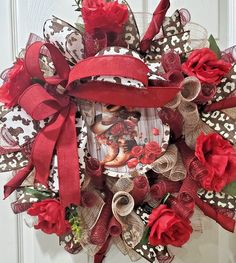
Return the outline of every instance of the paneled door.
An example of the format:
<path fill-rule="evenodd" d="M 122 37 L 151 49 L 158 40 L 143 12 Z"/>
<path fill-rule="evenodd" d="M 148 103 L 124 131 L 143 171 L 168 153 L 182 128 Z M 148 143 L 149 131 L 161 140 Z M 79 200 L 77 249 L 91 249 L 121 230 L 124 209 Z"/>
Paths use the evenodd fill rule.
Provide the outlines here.
<path fill-rule="evenodd" d="M 1 30 L 0 53 L 0 71 L 9 66 L 20 49 L 25 46 L 29 33 L 32 32 L 42 36 L 42 28 L 44 21 L 54 15 L 73 24 L 76 21 L 77 15 L 74 11 L 74 0 L 0 0 L 0 18 Z M 45 235 L 26 226 L 24 216 L 16 216 L 11 212 L 10 205 L 13 198 L 5 201 L 0 201 L 1 214 L 0 219 L 0 263 L 74 263 L 78 262 L 85 263 L 93 262 L 93 259 L 84 254 L 74 256 L 66 253 L 63 248 L 59 247 L 57 237 Z M 236 263 L 236 254 L 235 250 L 236 240 L 235 236 L 227 233 L 211 221 L 205 218 L 202 223 L 204 232 L 201 236 L 199 232 L 194 233 L 190 243 L 181 249 L 171 249 L 176 255 L 175 263 L 194 263 L 198 262 L 205 263 Z M 223 48 L 236 42 L 236 35 L 234 32 L 236 7 L 235 0 L 171 0 L 172 5 L 169 14 L 177 8 L 185 7 L 192 13 L 192 20 L 205 26 L 217 39 L 221 47 Z M 130 4 L 135 12 L 152 12 L 158 3 L 158 0 L 127 0 Z M 127 263 L 131 262 L 129 258 L 124 256 L 117 250 L 115 246 L 111 246 L 104 263 L 116 263 L 120 262 Z M 9 178 L 10 174 L 0 174 L 0 184 L 1 188 Z M 139 260 L 140 263 L 147 262 L 144 260 Z"/>

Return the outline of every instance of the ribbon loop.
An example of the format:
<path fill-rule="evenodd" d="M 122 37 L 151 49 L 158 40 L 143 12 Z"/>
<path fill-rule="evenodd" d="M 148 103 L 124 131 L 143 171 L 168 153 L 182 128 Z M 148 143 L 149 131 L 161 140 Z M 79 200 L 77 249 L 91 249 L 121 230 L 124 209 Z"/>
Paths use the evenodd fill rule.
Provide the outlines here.
<path fill-rule="evenodd" d="M 69 84 L 77 80 L 93 76 L 115 76 L 124 77 L 141 81 L 147 87 L 148 79 L 147 74 L 148 76 L 149 69 L 145 63 L 139 59 L 131 56 L 125 55 L 105 55 L 101 56 L 91 57 L 80 62 L 71 70 L 69 80 Z M 129 68 L 127 71 L 127 67 Z"/>
<path fill-rule="evenodd" d="M 18 102 L 21 107 L 35 120 L 42 120 L 53 115 L 61 109 L 63 105 L 60 101 L 48 93 L 42 86 L 38 84 L 34 84 L 25 90 L 23 94 L 20 97 Z M 64 101 L 64 107 L 68 105 L 69 102 L 67 100 L 67 105 Z"/>
<path fill-rule="evenodd" d="M 28 48 L 25 55 L 25 65 L 28 72 L 32 77 L 37 78 L 50 84 L 54 85 L 59 84 L 64 81 L 68 79 L 70 70 L 70 68 L 67 62 L 63 56 L 57 48 L 53 45 L 52 44 L 39 41 L 37 41 L 28 47 Z M 57 74 L 56 76 L 45 78 L 40 66 L 39 59 L 41 55 L 41 51 L 44 46 L 48 49 L 55 67 Z"/>

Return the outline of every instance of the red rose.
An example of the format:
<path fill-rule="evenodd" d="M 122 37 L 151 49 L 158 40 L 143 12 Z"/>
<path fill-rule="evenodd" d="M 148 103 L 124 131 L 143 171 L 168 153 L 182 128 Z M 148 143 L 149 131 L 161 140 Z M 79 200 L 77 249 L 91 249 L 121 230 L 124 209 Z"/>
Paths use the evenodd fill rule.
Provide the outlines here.
<path fill-rule="evenodd" d="M 226 140 L 222 138 L 219 134 L 215 133 L 210 134 L 206 135 L 202 133 L 197 139 L 196 143 L 196 147 L 195 154 L 201 163 L 207 168 L 208 172 L 207 176 L 203 177 L 200 183 L 204 189 L 219 192 L 224 188 L 224 186 L 236 179 L 236 153 L 231 144 Z"/>
<path fill-rule="evenodd" d="M 134 146 L 131 151 L 132 156 L 137 157 L 137 158 L 141 156 L 144 152 L 144 148 L 141 146 Z"/>
<path fill-rule="evenodd" d="M 179 247 L 185 244 L 189 240 L 191 232 L 193 231 L 189 220 L 185 220 L 178 216 L 172 209 L 168 209 L 166 205 L 161 205 L 153 210 L 148 220 L 148 225 L 151 230 L 149 237 L 149 243 L 154 246 L 161 245 L 165 246 L 166 245 L 171 245 Z"/>
<path fill-rule="evenodd" d="M 120 122 L 116 123 L 116 124 L 112 126 L 111 130 L 110 130 L 112 135 L 114 136 L 118 136 L 123 135 L 124 131 L 124 127 L 125 128 L 123 123 L 121 122 Z"/>
<path fill-rule="evenodd" d="M 70 226 L 68 222 L 65 219 L 65 212 L 59 201 L 55 199 L 48 199 L 37 203 L 34 203 L 31 208 L 28 209 L 27 213 L 32 216 L 37 216 L 38 218 L 38 223 L 39 224 L 35 225 L 35 229 L 40 229 L 44 232 L 48 234 L 52 234 L 54 233 L 59 236 L 64 234 L 68 232 L 70 230 Z"/>
<path fill-rule="evenodd" d="M 160 134 L 159 129 L 155 128 L 154 129 L 153 127 L 152 132 L 154 136 L 158 136 Z"/>
<path fill-rule="evenodd" d="M 0 101 L 4 103 L 7 107 L 11 107 L 17 105 L 18 99 L 19 97 L 23 92 L 31 83 L 31 79 L 25 68 L 23 59 L 18 59 L 14 65 L 9 71 L 7 75 L 7 79 L 3 84 L 0 89 Z"/>
<path fill-rule="evenodd" d="M 137 166 L 138 162 L 139 162 L 137 158 L 133 158 L 131 159 L 127 162 L 127 166 L 130 168 L 135 168 Z"/>
<path fill-rule="evenodd" d="M 229 71 L 232 68 L 231 64 L 226 62 L 222 60 L 218 60 L 215 53 L 211 50 L 208 48 L 204 48 L 202 49 L 198 49 L 193 51 L 190 55 L 185 63 L 183 63 L 182 68 L 183 72 L 189 76 L 194 76 L 198 78 L 201 82 L 204 82 L 212 84 L 218 84 L 224 76 L 226 76 Z"/>
<path fill-rule="evenodd" d="M 85 31 L 91 33 L 96 29 L 102 30 L 106 32 L 112 32 L 121 33 L 123 25 L 127 22 L 129 13 L 126 5 L 118 3 L 118 1 L 111 2 L 107 2 L 103 0 L 83 0 L 82 12 L 82 16 L 85 24 Z"/>
<path fill-rule="evenodd" d="M 144 157 L 140 160 L 142 164 L 151 164 L 156 160 L 157 156 L 156 154 L 150 152 L 146 152 L 148 153 L 145 153 Z"/>
<path fill-rule="evenodd" d="M 161 152 L 161 148 L 159 144 L 155 141 L 152 141 L 150 142 L 145 145 L 145 153 L 152 153 L 156 155 L 157 157 Z"/>

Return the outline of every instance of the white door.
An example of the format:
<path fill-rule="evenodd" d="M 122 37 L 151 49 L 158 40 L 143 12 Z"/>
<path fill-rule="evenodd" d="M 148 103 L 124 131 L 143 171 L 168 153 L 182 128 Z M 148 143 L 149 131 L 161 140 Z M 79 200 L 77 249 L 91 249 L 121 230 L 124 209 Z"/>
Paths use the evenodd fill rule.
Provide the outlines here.
<path fill-rule="evenodd" d="M 0 71 L 9 66 L 20 48 L 24 47 L 30 31 L 42 36 L 42 27 L 45 20 L 53 15 L 55 15 L 71 23 L 76 20 L 76 14 L 73 0 L 0 0 L 0 18 L 1 30 L 0 53 Z M 15 216 L 11 211 L 10 206 L 11 198 L 5 201 L 0 201 L 0 263 L 72 263 L 79 262 L 84 263 L 93 262 L 93 259 L 87 256 L 83 253 L 75 256 L 67 254 L 62 248 L 58 246 L 58 239 L 54 236 L 48 236 L 27 227 L 22 216 Z M 192 240 L 188 245 L 181 249 L 171 249 L 176 255 L 176 259 L 175 263 L 193 263 L 197 262 L 206 263 L 232 263 L 236 262 L 236 253 L 234 252 L 236 243 L 236 239 L 234 235 L 227 233 L 210 220 L 204 219 L 204 232 L 201 236 L 198 232 L 193 235 Z M 192 15 L 192 20 L 205 26 L 218 40 L 222 48 L 226 47 L 236 42 L 235 25 L 236 1 L 232 0 L 172 0 L 170 13 L 176 9 L 184 7 L 188 9 Z M 143 11 L 152 13 L 159 0 L 128 0 L 134 11 L 138 12 Z M 129 258 L 124 257 L 113 245 L 104 261 L 106 263 L 130 262 Z M 6 182 L 9 176 L 8 174 L 1 174 L 0 181 L 1 186 Z M 145 260 L 141 260 L 140 263 L 146 262 Z"/>

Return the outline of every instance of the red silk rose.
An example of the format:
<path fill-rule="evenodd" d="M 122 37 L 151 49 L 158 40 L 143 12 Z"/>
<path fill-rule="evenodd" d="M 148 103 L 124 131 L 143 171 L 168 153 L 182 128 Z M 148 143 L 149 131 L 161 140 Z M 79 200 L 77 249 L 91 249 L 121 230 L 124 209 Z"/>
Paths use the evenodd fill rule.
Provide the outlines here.
<path fill-rule="evenodd" d="M 226 76 L 229 71 L 232 68 L 231 64 L 226 62 L 222 60 L 218 60 L 215 53 L 211 50 L 208 48 L 204 48 L 202 49 L 198 49 L 193 51 L 190 55 L 185 63 L 183 63 L 182 68 L 183 72 L 189 76 L 194 76 L 196 77 L 202 82 L 213 84 L 218 84 L 224 76 Z"/>
<path fill-rule="evenodd" d="M 170 209 L 165 205 L 161 205 L 153 210 L 148 219 L 148 225 L 151 230 L 149 237 L 149 243 L 154 246 L 161 245 L 165 246 L 166 245 L 172 245 L 177 247 L 181 247 L 183 245 L 188 241 L 193 230 L 188 219 L 184 220 L 171 209 Z"/>
<path fill-rule="evenodd" d="M 131 159 L 127 162 L 127 166 L 130 168 L 135 168 L 139 162 L 137 158 L 133 158 Z"/>
<path fill-rule="evenodd" d="M 141 156 L 144 152 L 144 150 L 143 146 L 134 146 L 131 151 L 132 156 L 137 157 L 137 158 Z"/>
<path fill-rule="evenodd" d="M 157 156 L 157 155 L 151 152 L 146 152 L 142 159 L 140 160 L 142 164 L 151 164 L 156 160 Z"/>
<path fill-rule="evenodd" d="M 17 60 L 14 65 L 9 71 L 7 75 L 7 79 L 3 84 L 0 89 L 0 101 L 4 103 L 7 107 L 11 107 L 17 105 L 18 99 L 25 89 L 30 85 L 31 81 L 30 77 L 28 73 L 25 68 L 24 61 L 21 59 L 17 59 Z"/>
<path fill-rule="evenodd" d="M 95 29 L 99 29 L 108 32 L 112 32 L 121 33 L 123 25 L 127 22 L 128 18 L 128 10 L 127 6 L 123 4 L 119 4 L 118 1 L 111 2 L 107 2 L 103 0 L 83 0 L 82 14 L 85 25 L 85 31 L 89 33 L 93 33 Z"/>
<path fill-rule="evenodd" d="M 146 154 L 151 153 L 155 154 L 157 157 L 161 152 L 161 148 L 159 144 L 155 141 L 150 141 L 152 142 L 148 142 L 145 146 L 145 152 Z"/>
<path fill-rule="evenodd" d="M 153 135 L 156 136 L 160 135 L 160 133 L 159 129 L 155 128 L 153 128 L 152 131 Z"/>
<path fill-rule="evenodd" d="M 205 166 L 208 171 L 207 176 L 204 176 L 200 182 L 203 188 L 207 190 L 211 190 L 219 192 L 224 188 L 224 186 L 236 179 L 236 153 L 234 149 L 230 143 L 226 140 L 222 138 L 218 133 L 214 133 L 207 135 L 201 133 L 196 142 L 196 147 L 195 154 L 201 163 Z"/>
<path fill-rule="evenodd" d="M 59 201 L 55 199 L 48 199 L 37 203 L 34 203 L 31 208 L 28 209 L 27 213 L 32 216 L 37 216 L 38 218 L 38 223 L 39 224 L 35 225 L 35 229 L 40 229 L 44 232 L 48 234 L 52 234 L 54 233 L 59 236 L 64 234 L 68 232 L 70 230 L 70 226 L 68 222 L 65 219 L 65 214 L 64 209 L 61 205 Z"/>

